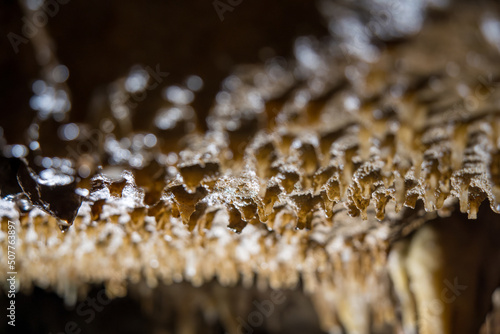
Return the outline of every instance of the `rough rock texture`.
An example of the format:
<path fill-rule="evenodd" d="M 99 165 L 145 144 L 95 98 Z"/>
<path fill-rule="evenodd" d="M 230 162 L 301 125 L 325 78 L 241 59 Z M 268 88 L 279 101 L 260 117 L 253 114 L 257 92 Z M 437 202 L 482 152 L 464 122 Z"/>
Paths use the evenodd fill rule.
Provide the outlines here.
<path fill-rule="evenodd" d="M 448 7 L 420 1 L 413 4 L 394 2 L 347 4 L 326 1 L 318 4 L 331 32 L 327 38 L 300 37 L 294 41 L 294 58 L 270 57 L 263 64 L 238 66 L 223 82 L 206 120 L 207 132 L 198 132 L 199 113 L 191 105 L 197 90 L 193 82 L 166 87 L 160 107 L 143 114 L 149 121 L 146 131 L 134 131 L 138 97 L 159 79 L 145 66 L 132 67 L 129 74 L 110 83 L 106 94 L 94 96 L 93 109 L 99 111 L 98 122 L 66 123 L 69 107 L 53 110 L 40 103 L 37 116 L 28 131 L 24 155 L 5 142 L 2 173 L 1 218 L 0 278 L 5 281 L 7 221 L 15 221 L 18 233 L 18 274 L 20 289 L 27 291 L 34 286 L 55 290 L 71 306 L 94 284 L 104 284 L 109 297 L 124 296 L 138 284 L 147 290 L 184 281 L 205 290 L 204 284 L 215 281 L 222 286 L 246 289 L 301 290 L 312 300 L 322 330 L 334 333 L 399 333 L 470 333 L 479 328 L 491 303 L 491 294 L 500 281 L 500 256 L 493 237 L 499 235 L 500 191 L 500 94 L 499 85 L 500 17 L 490 13 L 495 3 L 483 8 L 462 3 Z M 476 251 L 470 266 L 476 265 L 485 289 L 463 298 L 472 308 L 445 300 L 443 290 L 458 277 L 468 279 L 467 287 L 481 284 L 470 277 L 453 272 L 462 258 L 447 257 L 451 250 L 460 249 L 459 239 Z M 43 75 L 37 94 L 41 99 L 49 90 L 63 100 L 70 88 Z M 239 332 L 231 301 L 215 307 L 226 331 Z M 481 202 L 495 213 L 485 211 L 480 227 L 469 232 L 457 210 L 476 220 Z M 48 74 L 60 66 L 54 49 L 44 68 Z M 446 228 L 421 226 L 428 221 L 445 221 Z M 54 145 L 56 131 L 63 146 Z M 374 12 L 389 15 L 382 22 Z M 190 326 L 178 332 L 195 332 Z"/>

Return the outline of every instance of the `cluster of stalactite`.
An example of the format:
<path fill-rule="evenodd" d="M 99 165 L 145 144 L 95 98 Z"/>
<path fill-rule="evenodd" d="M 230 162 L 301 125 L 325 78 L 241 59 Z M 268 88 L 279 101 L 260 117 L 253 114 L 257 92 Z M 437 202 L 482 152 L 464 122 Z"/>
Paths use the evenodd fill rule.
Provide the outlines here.
<path fill-rule="evenodd" d="M 322 328 L 331 332 L 368 333 L 371 328 L 402 327 L 411 334 L 419 321 L 420 333 L 448 333 L 450 321 L 444 315 L 424 317 L 423 301 L 417 300 L 428 292 L 424 286 L 414 302 L 408 302 L 408 277 L 428 279 L 428 275 L 407 267 L 423 250 L 409 246 L 394 247 L 396 242 L 436 216 L 449 216 L 456 206 L 471 219 L 476 219 L 481 202 L 488 202 L 492 211 L 500 214 L 500 91 L 482 79 L 498 75 L 498 51 L 485 33 L 485 40 L 463 38 L 482 17 L 480 12 L 459 6 L 452 14 L 453 20 L 430 21 L 418 34 L 399 44 L 383 46 L 351 40 L 340 24 L 329 39 L 319 41 L 305 36 L 296 40 L 296 59 L 270 58 L 265 64 L 241 66 L 225 80 L 207 120 L 208 131 L 200 134 L 195 127 L 196 113 L 179 97 L 159 111 L 151 133 L 131 133 L 124 131 L 131 120 L 113 120 L 93 138 L 88 124 L 75 125 L 79 135 L 67 142 L 73 153 L 84 143 L 93 148 L 73 158 L 41 163 L 39 146 L 25 158 L 1 163 L 11 168 L 21 192 L 0 201 L 2 219 L 0 277 L 5 276 L 7 221 L 14 221 L 17 227 L 18 269 L 21 289 L 29 290 L 33 285 L 56 290 L 72 306 L 91 284 L 105 284 L 108 297 L 125 296 L 129 285 L 142 284 L 153 290 L 160 284 L 188 282 L 197 288 L 214 280 L 224 287 L 236 286 L 292 290 L 300 288 L 313 300 Z M 106 103 L 111 115 L 127 103 L 110 96 Z M 396 28 L 406 28 L 402 22 L 393 29 L 380 32 L 382 40 L 399 37 Z M 223 316 L 229 331 L 238 332 L 233 317 Z M 115 91 L 125 90 L 123 77 L 112 84 Z M 325 16 L 336 22 L 332 9 L 324 5 Z M 417 240 L 434 240 L 424 232 Z M 219 313 L 228 313 L 228 304 L 224 304 Z"/>

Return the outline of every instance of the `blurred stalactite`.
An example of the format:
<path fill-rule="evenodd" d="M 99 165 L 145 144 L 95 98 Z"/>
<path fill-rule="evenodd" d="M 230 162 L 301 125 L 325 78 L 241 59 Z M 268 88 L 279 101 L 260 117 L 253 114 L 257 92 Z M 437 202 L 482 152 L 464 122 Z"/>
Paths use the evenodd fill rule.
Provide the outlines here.
<path fill-rule="evenodd" d="M 271 47 L 277 55 L 287 56 L 291 54 L 291 40 L 300 35 L 327 35 L 327 30 L 317 9 L 308 0 L 276 1 L 270 2 L 244 1 L 231 12 L 225 12 L 225 19 L 221 22 L 210 1 L 200 0 L 182 2 L 154 0 L 141 3 L 139 11 L 135 1 L 92 1 L 72 1 L 62 7 L 59 14 L 50 20 L 47 28 L 58 46 L 58 55 L 62 63 L 69 67 L 71 73 L 68 83 L 73 95 L 73 109 L 71 113 L 71 121 L 79 122 L 84 121 L 89 110 L 89 102 L 96 89 L 104 89 L 114 78 L 125 75 L 134 64 L 154 67 L 158 65 L 162 70 L 171 73 L 165 83 L 179 83 L 191 74 L 199 75 L 205 82 L 204 89 L 197 95 L 193 105 L 198 115 L 200 129 L 206 130 L 205 119 L 220 88 L 221 81 L 229 74 L 235 64 L 259 62 L 259 50 L 265 47 Z M 149 130 L 148 117 L 160 103 L 161 88 L 150 92 L 146 100 L 138 106 L 133 118 L 134 130 Z"/>

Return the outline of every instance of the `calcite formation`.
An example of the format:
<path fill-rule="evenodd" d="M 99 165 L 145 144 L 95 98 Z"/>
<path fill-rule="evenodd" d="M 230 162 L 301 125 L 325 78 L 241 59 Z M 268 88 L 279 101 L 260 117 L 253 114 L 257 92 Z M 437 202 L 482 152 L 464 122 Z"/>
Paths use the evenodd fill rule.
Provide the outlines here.
<path fill-rule="evenodd" d="M 483 9 L 462 3 L 449 8 L 417 1 L 411 19 L 404 19 L 406 5 L 363 4 L 359 9 L 324 1 L 320 7 L 329 24 L 331 35 L 323 40 L 300 36 L 295 42 L 295 59 L 271 58 L 262 64 L 239 66 L 223 83 L 207 121 L 208 132 L 196 131 L 196 113 L 190 105 L 192 91 L 178 87 L 169 93 L 164 107 L 156 113 L 152 132 L 130 132 L 126 115 L 132 104 L 126 94 L 127 78 L 119 78 L 111 85 L 109 99 L 101 107 L 110 114 L 95 130 L 88 124 L 76 124 L 78 136 L 68 135 L 67 145 L 73 152 L 86 145 L 93 148 L 68 159 L 69 151 L 56 159 L 41 156 L 35 150 L 19 160 L 13 170 L 22 191 L 0 201 L 2 222 L 0 261 L 0 279 L 5 282 L 7 221 L 15 221 L 17 231 L 19 287 L 26 292 L 33 286 L 54 290 L 73 306 L 92 284 L 104 284 L 109 297 L 125 296 L 134 286 L 143 285 L 148 289 L 185 282 L 202 292 L 215 279 L 218 291 L 215 301 L 236 286 L 246 289 L 302 291 L 313 303 L 322 329 L 331 333 L 469 333 L 478 328 L 487 309 L 472 311 L 442 298 L 447 283 L 464 286 L 449 276 L 448 249 L 460 246 L 442 236 L 465 238 L 462 244 L 470 244 L 477 259 L 491 259 L 476 268 L 492 277 L 486 288 L 489 299 L 500 274 L 500 254 L 486 231 L 498 236 L 500 205 L 500 94 L 499 85 L 500 18 Z M 463 226 L 459 211 L 476 220 L 481 203 L 492 210 L 479 233 L 451 225 Z M 228 302 L 215 307 L 227 331 L 234 333 L 240 330 Z M 363 19 L 363 12 L 376 8 L 393 15 L 384 23 Z M 447 16 L 443 19 L 425 18 L 424 11 Z M 462 297 L 474 306 L 479 297 Z M 441 219 L 447 221 L 443 228 L 432 226 Z"/>

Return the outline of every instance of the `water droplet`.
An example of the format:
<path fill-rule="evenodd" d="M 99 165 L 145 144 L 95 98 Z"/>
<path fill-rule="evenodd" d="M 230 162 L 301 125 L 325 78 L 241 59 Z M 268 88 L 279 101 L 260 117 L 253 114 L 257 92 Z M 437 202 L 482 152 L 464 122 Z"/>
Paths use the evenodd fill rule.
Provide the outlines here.
<path fill-rule="evenodd" d="M 190 90 L 184 89 L 178 86 L 171 86 L 167 88 L 166 88 L 163 94 L 166 99 L 171 102 L 175 104 L 186 105 L 192 102 L 194 98 L 194 94 Z"/>
<path fill-rule="evenodd" d="M 24 157 L 27 153 L 27 148 L 23 145 L 21 145 L 17 144 L 12 147 L 11 152 L 12 156 L 17 158 Z"/>
<path fill-rule="evenodd" d="M 38 150 L 36 149 L 40 148 L 40 146 L 38 142 L 36 141 L 32 141 L 29 145 L 30 149 L 33 151 Z"/>
<path fill-rule="evenodd" d="M 72 225 L 64 221 L 60 220 L 58 222 L 58 226 L 61 232 L 64 233 L 68 231 L 71 226 Z"/>
<path fill-rule="evenodd" d="M 79 126 L 74 123 L 70 123 L 64 125 L 59 128 L 59 137 L 64 140 L 69 141 L 73 140 L 77 138 L 79 134 Z"/>
<path fill-rule="evenodd" d="M 64 65 L 57 65 L 52 71 L 52 75 L 54 80 L 58 83 L 62 83 L 66 81 L 68 79 L 69 75 L 69 69 Z"/>
<path fill-rule="evenodd" d="M 199 76 L 193 75 L 187 78 L 186 84 L 189 89 L 196 92 L 203 88 L 203 81 Z"/>
<path fill-rule="evenodd" d="M 144 145 L 150 148 L 156 145 L 157 141 L 157 139 L 155 135 L 150 133 L 145 136 L 144 137 Z"/>

